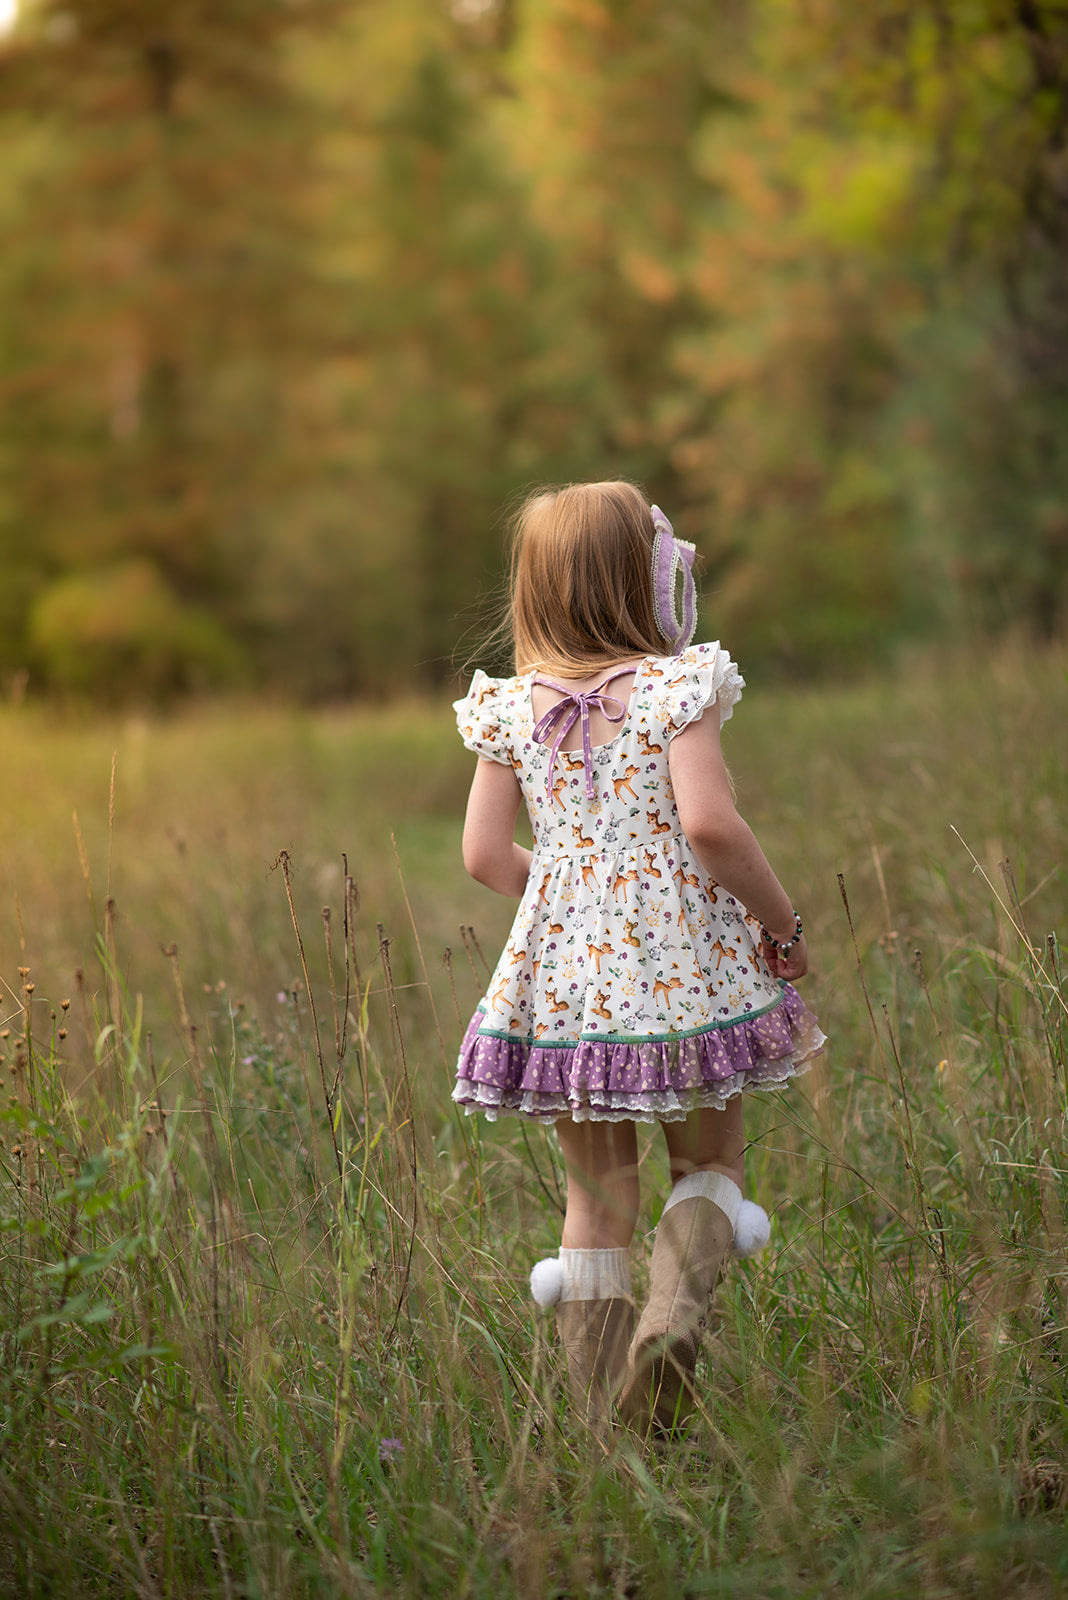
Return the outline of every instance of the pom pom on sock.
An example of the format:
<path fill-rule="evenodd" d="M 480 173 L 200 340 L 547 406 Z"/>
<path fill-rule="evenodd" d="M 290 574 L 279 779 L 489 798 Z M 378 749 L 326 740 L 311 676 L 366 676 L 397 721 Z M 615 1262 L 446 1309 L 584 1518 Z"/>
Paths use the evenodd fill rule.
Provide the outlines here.
<path fill-rule="evenodd" d="M 770 1239 L 770 1221 L 767 1214 L 762 1207 L 751 1201 L 743 1200 L 740 1206 L 735 1226 L 735 1237 L 733 1252 L 738 1257 L 747 1258 L 756 1255 L 766 1247 Z"/>
<path fill-rule="evenodd" d="M 564 1289 L 564 1269 L 558 1258 L 547 1258 L 535 1264 L 530 1274 L 530 1285 L 533 1298 L 539 1306 L 550 1307 L 559 1301 Z"/>

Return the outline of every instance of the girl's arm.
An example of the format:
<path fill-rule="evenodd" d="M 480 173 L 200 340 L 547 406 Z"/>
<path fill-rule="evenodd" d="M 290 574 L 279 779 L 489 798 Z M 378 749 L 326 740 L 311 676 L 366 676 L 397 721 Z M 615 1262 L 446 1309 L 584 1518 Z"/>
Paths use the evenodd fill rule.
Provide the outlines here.
<path fill-rule="evenodd" d="M 743 904 L 779 942 L 791 941 L 796 926 L 793 907 L 749 827 L 736 811 L 728 773 L 721 752 L 719 713 L 714 703 L 703 716 L 673 737 L 669 750 L 670 773 L 682 829 L 700 862 L 713 879 Z M 775 975 L 790 979 L 802 977 L 807 970 L 807 951 L 803 938 L 783 956 L 765 944 L 764 953 Z"/>
<path fill-rule="evenodd" d="M 504 895 L 520 898 L 525 890 L 532 853 L 515 842 L 514 833 L 522 797 L 519 782 L 512 767 L 480 757 L 470 791 L 463 834 L 463 859 L 466 870 L 477 881 Z"/>

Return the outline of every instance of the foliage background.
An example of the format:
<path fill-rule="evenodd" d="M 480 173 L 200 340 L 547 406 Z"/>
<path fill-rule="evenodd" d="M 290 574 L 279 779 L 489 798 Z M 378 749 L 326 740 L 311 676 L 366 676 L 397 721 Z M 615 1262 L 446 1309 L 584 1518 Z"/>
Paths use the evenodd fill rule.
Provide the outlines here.
<path fill-rule="evenodd" d="M 23 0 L 18 25 L 0 40 L 0 666 L 9 688 L 155 697 L 225 685 L 264 686 L 314 699 L 424 687 L 450 679 L 492 614 L 503 562 L 502 508 L 534 483 L 623 474 L 640 479 L 703 553 L 708 631 L 724 636 L 749 670 L 812 676 L 895 658 L 903 644 L 1010 628 L 1050 637 L 1063 627 L 1068 541 L 1068 463 L 1065 458 L 1068 12 L 1054 0 L 871 0 L 400 0 Z"/>
<path fill-rule="evenodd" d="M 6 781 L 0 831 L 0 1592 L 31 1596 L 716 1596 L 1052 1595 L 1068 1585 L 1066 1002 L 1062 951 L 1068 529 L 1065 441 L 1068 7 L 1050 0 L 101 0 L 22 0 L 17 27 L 0 37 L 0 723 Z M 512 909 L 462 877 L 456 828 L 470 769 L 437 696 L 479 639 L 502 575 L 503 509 L 531 483 L 623 473 L 639 478 L 703 552 L 707 634 L 722 633 L 750 677 L 781 675 L 728 730 L 740 802 L 804 909 L 815 959 L 810 996 L 834 1044 L 795 1092 L 751 1108 L 747 1186 L 773 1212 L 773 1249 L 728 1275 L 705 1348 L 694 1433 L 669 1452 L 617 1435 L 604 1453 L 569 1412 L 550 1331 L 527 1297 L 529 1263 L 559 1240 L 562 1173 L 553 1141 L 459 1119 L 448 1097 L 456 1046 Z M 638 1289 L 668 1175 L 657 1140 L 643 1140 Z"/>

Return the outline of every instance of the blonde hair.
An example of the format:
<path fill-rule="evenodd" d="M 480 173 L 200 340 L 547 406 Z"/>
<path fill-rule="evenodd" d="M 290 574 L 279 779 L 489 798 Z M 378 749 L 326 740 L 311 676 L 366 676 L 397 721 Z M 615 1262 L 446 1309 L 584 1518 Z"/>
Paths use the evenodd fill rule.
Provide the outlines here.
<path fill-rule="evenodd" d="M 540 490 L 528 497 L 515 517 L 511 566 L 511 625 L 517 674 L 536 668 L 577 678 L 628 657 L 669 654 L 669 646 L 656 624 L 651 564 L 655 532 L 650 507 L 636 486 L 623 480 L 571 485 L 555 490 Z"/>

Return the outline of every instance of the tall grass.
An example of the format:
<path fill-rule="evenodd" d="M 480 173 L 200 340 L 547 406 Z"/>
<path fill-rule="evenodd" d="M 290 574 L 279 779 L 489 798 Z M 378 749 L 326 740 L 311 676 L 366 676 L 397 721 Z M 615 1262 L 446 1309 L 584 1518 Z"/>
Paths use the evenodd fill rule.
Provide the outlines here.
<path fill-rule="evenodd" d="M 701 1374 L 702 1411 L 688 1440 L 652 1451 L 624 1438 L 603 1451 L 568 1414 L 552 1332 L 525 1292 L 530 1262 L 558 1242 L 563 1174 L 552 1138 L 509 1121 L 491 1128 L 457 1117 L 448 1099 L 453 1056 L 511 911 L 462 879 L 455 848 L 468 764 L 440 707 L 329 716 L 213 711 L 170 722 L 80 726 L 11 711 L 3 730 L 15 786 L 4 827 L 0 1151 L 0 1588 L 15 1595 L 274 1596 L 394 1594 L 496 1596 L 1048 1595 L 1068 1586 L 1066 1002 L 1062 962 L 1066 690 L 1063 658 L 1003 657 L 836 691 L 743 701 L 728 739 L 742 804 L 805 913 L 818 966 L 809 994 L 833 1042 L 808 1079 L 750 1105 L 748 1190 L 774 1213 L 771 1250 L 734 1270 L 719 1292 Z M 637 1281 L 667 1180 L 659 1141 L 645 1137 Z"/>

